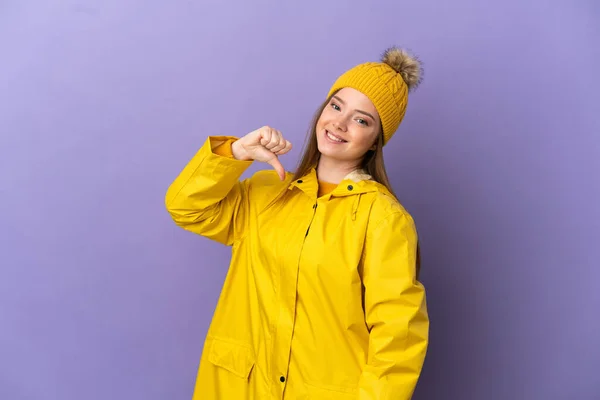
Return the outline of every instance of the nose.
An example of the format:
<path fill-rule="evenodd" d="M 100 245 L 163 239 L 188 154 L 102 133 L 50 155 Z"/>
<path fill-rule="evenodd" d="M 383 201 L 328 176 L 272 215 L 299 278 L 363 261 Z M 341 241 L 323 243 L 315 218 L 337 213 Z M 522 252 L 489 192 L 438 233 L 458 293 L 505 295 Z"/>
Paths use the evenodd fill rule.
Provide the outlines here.
<path fill-rule="evenodd" d="M 346 131 L 347 127 L 345 120 L 344 120 L 342 118 L 336 119 L 333 124 L 333 126 L 337 129 L 335 130 Z"/>

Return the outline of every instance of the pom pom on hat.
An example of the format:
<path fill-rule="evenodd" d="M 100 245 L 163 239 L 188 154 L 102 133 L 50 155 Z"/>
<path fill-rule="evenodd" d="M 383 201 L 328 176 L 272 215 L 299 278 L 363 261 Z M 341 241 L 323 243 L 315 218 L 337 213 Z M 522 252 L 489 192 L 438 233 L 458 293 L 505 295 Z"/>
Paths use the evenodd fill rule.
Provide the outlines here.
<path fill-rule="evenodd" d="M 404 117 L 408 101 L 408 92 L 414 90 L 423 80 L 423 70 L 421 61 L 406 50 L 395 47 L 390 47 L 383 52 L 380 62 L 368 62 L 357 65 L 340 75 L 330 89 L 329 96 L 345 87 L 353 88 L 365 94 L 373 103 L 380 117 L 383 130 L 384 146 L 389 141 L 396 131 Z"/>
<path fill-rule="evenodd" d="M 402 76 L 404 81 L 408 87 L 409 91 L 416 89 L 423 79 L 423 70 L 421 61 L 416 56 L 409 54 L 406 50 L 395 47 L 390 47 L 384 51 L 381 57 L 381 61 L 389 66 Z"/>

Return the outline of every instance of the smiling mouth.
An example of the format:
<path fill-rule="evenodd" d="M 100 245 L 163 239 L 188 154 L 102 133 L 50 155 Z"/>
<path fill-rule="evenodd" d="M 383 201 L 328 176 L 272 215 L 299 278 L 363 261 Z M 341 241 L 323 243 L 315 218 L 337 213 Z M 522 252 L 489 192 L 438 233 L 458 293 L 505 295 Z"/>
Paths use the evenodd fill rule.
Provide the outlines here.
<path fill-rule="evenodd" d="M 333 135 L 330 131 L 326 130 L 325 133 L 327 137 L 327 138 L 334 142 L 341 143 L 346 143 L 347 141 L 337 136 Z"/>

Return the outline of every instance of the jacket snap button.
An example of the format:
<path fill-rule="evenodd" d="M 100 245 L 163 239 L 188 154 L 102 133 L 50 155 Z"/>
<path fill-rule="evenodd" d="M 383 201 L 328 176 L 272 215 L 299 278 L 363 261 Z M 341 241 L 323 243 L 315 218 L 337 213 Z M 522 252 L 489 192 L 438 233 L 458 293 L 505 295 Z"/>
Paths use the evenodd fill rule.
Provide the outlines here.
<path fill-rule="evenodd" d="M 351 191 L 352 189 L 353 191 L 353 186 L 352 185 L 348 185 L 347 189 Z"/>
<path fill-rule="evenodd" d="M 296 182 L 300 184 L 304 182 L 302 180 L 298 180 L 298 181 Z"/>
<path fill-rule="evenodd" d="M 280 382 L 283 382 L 281 383 L 285 382 L 285 377 L 283 376 L 280 377 Z"/>

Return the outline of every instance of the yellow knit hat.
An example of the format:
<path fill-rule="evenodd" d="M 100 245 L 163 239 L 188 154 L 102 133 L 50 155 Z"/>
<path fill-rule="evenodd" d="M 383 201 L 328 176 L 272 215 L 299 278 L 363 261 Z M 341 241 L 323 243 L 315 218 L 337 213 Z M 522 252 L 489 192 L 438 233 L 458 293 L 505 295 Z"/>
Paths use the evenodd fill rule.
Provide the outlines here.
<path fill-rule="evenodd" d="M 348 87 L 353 88 L 365 94 L 373 103 L 380 117 L 382 125 L 385 145 L 397 130 L 405 114 L 408 101 L 408 92 L 417 87 L 421 83 L 423 72 L 421 63 L 416 57 L 411 55 L 405 50 L 395 47 L 391 47 L 384 51 L 380 62 L 368 62 L 355 66 L 341 75 L 335 82 L 328 93 L 328 98 L 341 88 Z"/>

